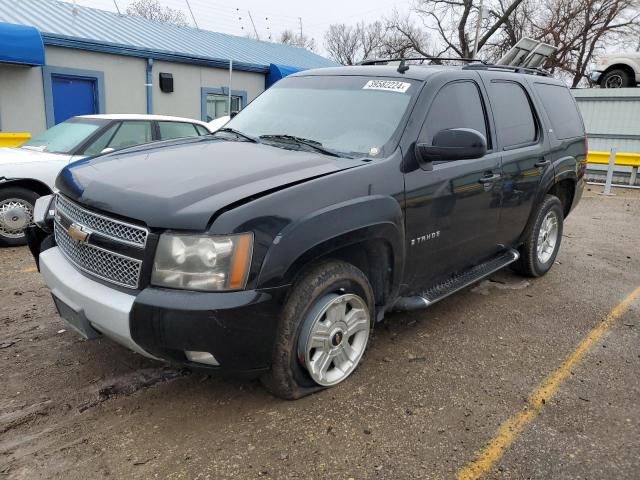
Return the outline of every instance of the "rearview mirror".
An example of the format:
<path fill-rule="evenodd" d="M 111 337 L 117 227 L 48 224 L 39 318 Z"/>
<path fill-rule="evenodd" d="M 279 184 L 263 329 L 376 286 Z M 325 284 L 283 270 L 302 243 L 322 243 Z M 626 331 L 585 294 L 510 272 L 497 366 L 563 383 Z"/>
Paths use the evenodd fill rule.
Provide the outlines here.
<path fill-rule="evenodd" d="M 487 144 L 485 136 L 473 129 L 463 128 L 457 128 L 442 130 L 435 135 L 431 145 L 424 143 L 417 143 L 416 150 L 418 156 L 421 160 L 426 162 L 439 161 L 448 161 L 479 158 L 485 155 L 487 151 Z"/>

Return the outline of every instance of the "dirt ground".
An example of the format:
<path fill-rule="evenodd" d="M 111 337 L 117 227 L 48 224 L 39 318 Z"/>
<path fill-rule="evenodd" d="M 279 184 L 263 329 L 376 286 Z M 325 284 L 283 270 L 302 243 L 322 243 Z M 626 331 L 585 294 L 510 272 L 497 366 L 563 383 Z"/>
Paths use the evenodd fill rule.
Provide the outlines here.
<path fill-rule="evenodd" d="M 390 315 L 378 326 L 362 365 L 345 384 L 295 402 L 281 401 L 269 395 L 257 382 L 230 381 L 171 369 L 133 353 L 105 339 L 83 341 L 61 321 L 26 248 L 1 249 L 0 314 L 0 478 L 23 479 L 54 478 L 74 479 L 111 478 L 225 479 L 230 478 L 370 479 L 453 478 L 495 434 L 501 423 L 524 407 L 531 392 L 627 294 L 640 285 L 640 191 L 619 190 L 614 198 L 595 195 L 602 188 L 594 186 L 567 221 L 562 246 L 554 269 L 542 279 L 521 279 L 506 270 L 419 313 Z M 640 305 L 636 302 L 594 347 L 533 422 L 523 432 L 487 476 L 498 479 L 639 479 L 640 463 Z"/>

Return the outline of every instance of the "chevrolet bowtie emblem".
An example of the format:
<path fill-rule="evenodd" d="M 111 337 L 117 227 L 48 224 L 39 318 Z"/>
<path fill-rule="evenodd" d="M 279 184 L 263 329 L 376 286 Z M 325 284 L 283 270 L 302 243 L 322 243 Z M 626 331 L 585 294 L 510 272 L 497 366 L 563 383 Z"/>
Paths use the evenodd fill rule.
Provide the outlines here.
<path fill-rule="evenodd" d="M 82 226 L 76 223 L 74 223 L 68 227 L 67 232 L 72 239 L 77 242 L 82 243 L 87 243 L 90 233 L 84 230 Z"/>

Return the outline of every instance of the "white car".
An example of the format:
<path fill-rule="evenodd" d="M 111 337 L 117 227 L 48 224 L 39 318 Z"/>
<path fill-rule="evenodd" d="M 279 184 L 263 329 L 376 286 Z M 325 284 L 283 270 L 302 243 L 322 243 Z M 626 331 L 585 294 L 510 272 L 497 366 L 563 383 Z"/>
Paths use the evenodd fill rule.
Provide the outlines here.
<path fill-rule="evenodd" d="M 231 117 L 227 115 L 215 119 L 208 122 L 208 125 L 211 131 L 216 131 L 223 127 L 224 125 L 230 121 Z"/>
<path fill-rule="evenodd" d="M 640 52 L 631 52 L 606 56 L 599 59 L 597 63 L 595 71 L 591 72 L 590 79 L 602 88 L 625 88 L 634 87 L 640 83 Z"/>
<path fill-rule="evenodd" d="M 0 245 L 5 246 L 23 245 L 26 241 L 23 231 L 32 221 L 33 207 L 37 198 L 52 192 L 55 180 L 61 169 L 73 161 L 131 146 L 160 140 L 207 135 L 213 132 L 206 122 L 177 117 L 154 115 L 115 114 L 111 115 L 93 115 L 73 117 L 36 136 L 18 148 L 0 148 Z"/>

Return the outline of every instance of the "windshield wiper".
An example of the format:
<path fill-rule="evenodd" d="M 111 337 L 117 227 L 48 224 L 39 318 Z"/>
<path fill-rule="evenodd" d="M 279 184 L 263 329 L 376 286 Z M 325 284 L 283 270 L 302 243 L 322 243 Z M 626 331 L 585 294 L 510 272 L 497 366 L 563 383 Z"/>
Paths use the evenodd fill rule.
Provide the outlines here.
<path fill-rule="evenodd" d="M 332 150 L 325 147 L 318 141 L 285 134 L 273 134 L 269 135 L 262 135 L 258 138 L 268 140 L 283 140 L 287 142 L 303 145 L 310 147 L 324 154 L 336 157 L 343 157 L 344 155 Z"/>
<path fill-rule="evenodd" d="M 214 135 L 219 132 L 224 132 L 231 133 L 246 139 L 254 143 L 260 143 L 259 139 L 256 138 L 250 135 L 229 127 L 224 127 L 217 130 L 217 131 L 213 133 Z"/>

